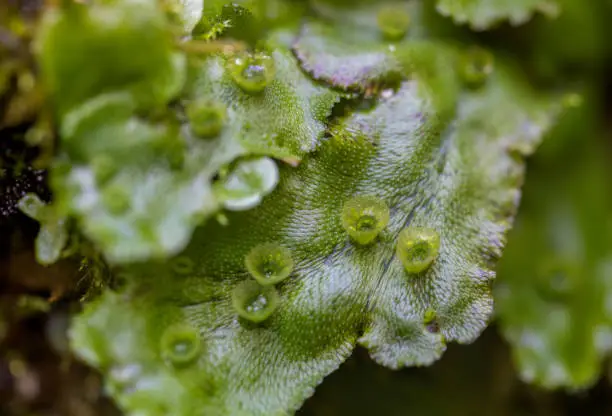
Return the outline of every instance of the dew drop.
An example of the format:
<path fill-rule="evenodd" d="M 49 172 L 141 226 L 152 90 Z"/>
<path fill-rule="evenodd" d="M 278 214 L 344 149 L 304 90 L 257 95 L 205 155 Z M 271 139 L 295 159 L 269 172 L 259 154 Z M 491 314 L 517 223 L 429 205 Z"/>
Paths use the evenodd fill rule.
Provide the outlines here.
<path fill-rule="evenodd" d="M 227 109 L 223 104 L 207 100 L 196 100 L 189 103 L 186 107 L 186 114 L 190 124 L 191 131 L 196 135 L 203 138 L 212 138 L 219 135 L 225 123 L 227 115 Z"/>
<path fill-rule="evenodd" d="M 492 73 L 494 69 L 494 58 L 491 53 L 481 48 L 473 47 L 464 53 L 461 57 L 459 71 L 464 83 L 471 87 L 478 87 L 484 84 L 488 78 Z"/>
<path fill-rule="evenodd" d="M 410 273 L 419 273 L 427 269 L 437 257 L 440 245 L 440 238 L 438 233 L 433 229 L 421 227 L 407 227 L 400 233 L 396 250 L 397 255 L 402 262 L 406 270 Z"/>
<path fill-rule="evenodd" d="M 410 17 L 407 12 L 396 7 L 392 7 L 388 6 L 381 9 L 378 14 L 377 19 L 379 29 L 384 37 L 389 40 L 401 40 L 406 34 L 410 25 Z"/>
<path fill-rule="evenodd" d="M 274 243 L 256 245 L 248 254 L 245 259 L 245 264 L 248 271 L 260 284 L 265 286 L 276 284 L 287 278 L 293 270 L 294 264 L 290 251 L 286 248 Z"/>
<path fill-rule="evenodd" d="M 380 94 L 381 98 L 385 99 L 389 99 L 392 98 L 395 93 L 393 89 L 389 88 L 390 89 L 384 89 Z"/>
<path fill-rule="evenodd" d="M 385 202 L 373 196 L 356 196 L 345 203 L 342 214 L 342 224 L 344 228 L 353 240 L 359 244 L 366 245 L 372 243 L 389 222 L 389 210 Z"/>
<path fill-rule="evenodd" d="M 232 303 L 238 315 L 252 322 L 258 323 L 268 319 L 278 306 L 279 300 L 279 294 L 273 286 L 263 286 L 252 280 L 247 280 L 235 287 L 232 293 Z"/>
<path fill-rule="evenodd" d="M 274 79 L 276 70 L 273 58 L 269 55 L 263 53 L 251 54 L 242 53 L 232 58 L 228 61 L 228 68 L 231 76 L 235 83 L 244 91 L 250 94 L 256 94 L 262 92 L 270 83 Z"/>
<path fill-rule="evenodd" d="M 186 256 L 180 256 L 172 259 L 172 268 L 175 273 L 183 275 L 189 275 L 193 273 L 195 268 L 194 261 L 190 258 Z"/>
<path fill-rule="evenodd" d="M 199 334 L 193 327 L 183 324 L 179 324 L 168 327 L 164 332 L 161 338 L 160 347 L 162 357 L 168 362 L 175 366 L 180 366 L 188 364 L 195 360 L 199 355 L 201 351 L 202 345 Z"/>
<path fill-rule="evenodd" d="M 236 211 L 247 210 L 259 204 L 264 196 L 268 195 L 276 186 L 279 180 L 279 172 L 275 162 L 271 159 L 267 157 L 259 157 L 261 158 L 246 159 L 237 161 L 233 169 L 227 173 L 216 188 L 219 196 L 223 201 L 225 208 Z"/>

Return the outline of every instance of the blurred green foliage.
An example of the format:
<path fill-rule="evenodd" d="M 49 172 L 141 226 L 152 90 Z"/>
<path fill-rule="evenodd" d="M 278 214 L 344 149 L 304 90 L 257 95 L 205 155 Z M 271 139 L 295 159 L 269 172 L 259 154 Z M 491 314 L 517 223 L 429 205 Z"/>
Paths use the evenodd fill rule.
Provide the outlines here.
<path fill-rule="evenodd" d="M 564 123 L 542 148 L 542 157 L 533 159 L 520 214 L 510 237 L 510 241 L 500 266 L 497 287 L 497 314 L 502 332 L 515 348 L 513 352 L 520 374 L 526 381 L 549 387 L 585 388 L 596 382 L 602 372 L 602 362 L 612 348 L 612 314 L 610 297 L 612 292 L 612 193 L 609 186 L 610 170 L 610 143 L 602 133 L 594 102 L 595 94 L 589 93 L 586 97 L 586 104 Z"/>

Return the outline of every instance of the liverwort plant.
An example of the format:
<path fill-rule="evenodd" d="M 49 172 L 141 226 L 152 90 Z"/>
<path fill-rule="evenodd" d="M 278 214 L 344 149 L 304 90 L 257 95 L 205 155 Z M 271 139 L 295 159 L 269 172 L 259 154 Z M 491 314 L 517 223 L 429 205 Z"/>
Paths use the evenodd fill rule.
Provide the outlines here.
<path fill-rule="evenodd" d="M 51 168 L 52 207 L 60 218 L 70 218 L 122 277 L 123 284 L 87 304 L 71 325 L 70 338 L 74 353 L 103 373 L 108 392 L 127 415 L 281 415 L 294 413 L 322 380 L 348 358 L 357 345 L 365 347 L 376 362 L 390 368 L 430 365 L 441 357 L 448 342 L 471 343 L 485 329 L 493 312 L 491 283 L 520 199 L 525 161 L 556 121 L 563 104 L 556 93 L 535 90 L 506 58 L 475 44 L 468 33 L 437 12 L 480 29 L 505 18 L 517 24 L 535 12 L 556 13 L 554 1 L 507 1 L 291 0 L 195 1 L 100 0 L 89 2 L 64 2 L 47 10 L 38 37 L 37 57 L 59 132 L 59 149 Z"/>

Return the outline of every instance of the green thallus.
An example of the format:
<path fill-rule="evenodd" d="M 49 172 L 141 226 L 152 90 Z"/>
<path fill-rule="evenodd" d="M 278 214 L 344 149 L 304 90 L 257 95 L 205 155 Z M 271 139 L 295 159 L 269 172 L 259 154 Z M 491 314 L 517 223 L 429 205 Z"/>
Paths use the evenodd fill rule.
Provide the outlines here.
<path fill-rule="evenodd" d="M 275 243 L 255 245 L 245 258 L 245 266 L 256 281 L 244 281 L 235 288 L 232 295 L 232 302 L 238 314 L 245 319 L 255 322 L 261 322 L 267 319 L 278 306 L 279 294 L 273 286 L 287 278 L 292 272 L 294 265 L 290 250 Z M 357 196 L 346 202 L 342 214 L 342 224 L 353 240 L 359 244 L 366 245 L 372 243 L 389 221 L 389 208 L 383 201 L 373 196 Z M 440 244 L 439 234 L 433 229 L 422 227 L 407 227 L 400 234 L 395 252 L 409 273 L 419 273 L 429 268 L 438 255 Z M 435 319 L 435 310 L 428 309 L 423 317 L 426 324 Z"/>

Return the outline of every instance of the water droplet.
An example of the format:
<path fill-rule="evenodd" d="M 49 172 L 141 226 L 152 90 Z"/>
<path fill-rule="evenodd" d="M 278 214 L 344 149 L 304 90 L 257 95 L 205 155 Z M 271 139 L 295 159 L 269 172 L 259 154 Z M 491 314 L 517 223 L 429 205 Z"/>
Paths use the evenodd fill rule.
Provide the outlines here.
<path fill-rule="evenodd" d="M 488 78 L 492 73 L 494 69 L 494 58 L 491 53 L 481 48 L 473 47 L 464 53 L 461 58 L 459 70 L 464 83 L 471 87 L 478 87 L 485 83 Z"/>
<path fill-rule="evenodd" d="M 113 183 L 103 189 L 101 195 L 102 202 L 105 205 L 109 212 L 115 215 L 120 215 L 125 213 L 130 207 L 130 194 L 120 183 Z"/>
<path fill-rule="evenodd" d="M 288 277 L 293 269 L 294 263 L 290 251 L 286 248 L 273 243 L 262 244 L 255 247 L 249 252 L 245 259 L 245 264 L 250 274 L 262 285 L 272 285 L 280 282 Z"/>
<path fill-rule="evenodd" d="M 385 38 L 389 40 L 399 40 L 405 36 L 410 26 L 410 15 L 405 11 L 396 7 L 389 7 L 384 7 L 379 11 L 377 19 L 379 29 Z"/>
<path fill-rule="evenodd" d="M 225 123 L 227 115 L 227 109 L 223 104 L 214 102 L 207 100 L 196 100 L 189 103 L 186 107 L 186 114 L 190 124 L 191 131 L 196 135 L 203 138 L 211 138 L 219 135 Z"/>
<path fill-rule="evenodd" d="M 390 99 L 395 93 L 393 89 L 389 88 L 390 89 L 384 89 L 380 94 L 381 98 L 386 99 Z"/>
<path fill-rule="evenodd" d="M 199 355 L 202 349 L 202 345 L 199 334 L 193 327 L 182 324 L 167 327 L 161 338 L 160 347 L 162 357 L 168 362 L 176 366 L 180 366 L 188 364 L 195 360 Z"/>
<path fill-rule="evenodd" d="M 189 275 L 193 273 L 195 268 L 194 261 L 190 258 L 186 256 L 180 256 L 172 259 L 172 268 L 175 273 L 183 275 Z"/>
<path fill-rule="evenodd" d="M 216 188 L 219 195 L 223 201 L 225 208 L 237 211 L 249 209 L 259 204 L 264 196 L 268 195 L 276 186 L 279 180 L 279 175 L 278 168 L 273 160 L 267 157 L 259 157 L 261 158 L 247 159 L 237 161 L 234 167 L 226 176 Z"/>
<path fill-rule="evenodd" d="M 345 203 L 342 215 L 342 222 L 343 226 L 353 240 L 362 245 L 371 244 L 380 233 L 387 225 L 389 221 L 389 210 L 385 202 L 373 196 L 356 196 Z"/>
<path fill-rule="evenodd" d="M 275 77 L 275 66 L 273 58 L 269 55 L 263 53 L 251 54 L 243 53 L 231 58 L 228 62 L 228 68 L 235 83 L 244 91 L 251 94 L 261 93 Z"/>
<path fill-rule="evenodd" d="M 258 323 L 268 319 L 278 306 L 279 300 L 279 294 L 273 286 L 262 286 L 254 280 L 247 280 L 235 287 L 232 293 L 232 303 L 238 315 L 252 322 Z"/>
<path fill-rule="evenodd" d="M 400 233 L 396 250 L 397 255 L 402 262 L 406 270 L 411 273 L 419 273 L 427 269 L 437 257 L 440 245 L 440 238 L 438 233 L 433 229 L 421 227 L 408 227 Z"/>

